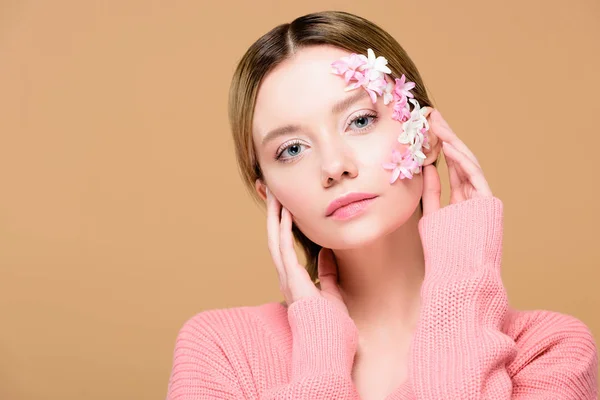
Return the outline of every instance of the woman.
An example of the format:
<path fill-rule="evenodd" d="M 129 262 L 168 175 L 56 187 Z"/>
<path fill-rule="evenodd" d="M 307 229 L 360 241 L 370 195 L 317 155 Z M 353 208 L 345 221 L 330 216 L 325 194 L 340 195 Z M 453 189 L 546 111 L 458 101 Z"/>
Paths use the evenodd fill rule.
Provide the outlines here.
<path fill-rule="evenodd" d="M 230 92 L 230 118 L 238 160 L 245 182 L 267 205 L 268 242 L 286 302 L 201 312 L 187 322 L 178 335 L 168 393 L 168 399 L 502 399 L 597 399 L 597 350 L 590 330 L 575 317 L 547 311 L 519 311 L 510 309 L 500 275 L 503 211 L 502 202 L 492 194 L 476 158 L 431 105 L 419 73 L 401 46 L 387 33 L 367 20 L 341 11 L 309 14 L 271 30 L 248 49 L 236 70 Z M 435 162 L 443 151 L 449 168 L 452 204 L 440 209 L 440 183 Z M 308 266 L 300 265 L 293 250 L 294 237 L 303 246 Z"/>

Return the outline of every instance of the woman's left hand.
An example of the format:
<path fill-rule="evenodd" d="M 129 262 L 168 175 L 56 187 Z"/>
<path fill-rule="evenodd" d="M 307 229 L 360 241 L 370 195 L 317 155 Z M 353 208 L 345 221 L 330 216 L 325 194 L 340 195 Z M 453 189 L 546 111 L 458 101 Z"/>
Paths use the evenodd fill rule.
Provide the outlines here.
<path fill-rule="evenodd" d="M 456 203 L 478 197 L 493 196 L 482 170 L 475 156 L 450 128 L 437 109 L 433 109 L 429 115 L 430 130 L 437 138 L 443 142 L 442 147 L 448 169 L 451 191 L 450 204 Z M 423 192 L 422 196 L 423 206 L 423 216 L 440 209 L 441 185 L 439 175 L 435 166 L 431 164 L 423 167 Z"/>

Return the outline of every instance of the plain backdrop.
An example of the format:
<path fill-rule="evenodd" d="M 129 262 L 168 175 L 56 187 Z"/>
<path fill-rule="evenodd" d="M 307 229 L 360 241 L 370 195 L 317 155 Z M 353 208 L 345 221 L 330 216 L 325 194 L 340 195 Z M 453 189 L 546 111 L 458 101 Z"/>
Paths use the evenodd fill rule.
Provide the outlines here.
<path fill-rule="evenodd" d="M 0 9 L 0 399 L 164 399 L 177 332 L 188 318 L 206 309 L 250 305 L 282 300 L 266 244 L 265 212 L 249 198 L 238 175 L 226 113 L 227 93 L 234 67 L 250 44 L 271 28 L 308 12 L 336 9 L 364 16 L 391 32 L 418 66 L 433 100 L 451 126 L 477 156 L 495 195 L 505 202 L 503 276 L 512 306 L 521 309 L 546 309 L 571 314 L 586 322 L 597 338 L 600 333 L 600 297 L 598 117 L 600 113 L 600 3 L 594 0 L 556 1 L 356 1 L 304 0 L 300 2 L 263 1 L 171 1 L 113 0 L 1 1 Z M 447 189 L 446 168 L 439 167 Z"/>

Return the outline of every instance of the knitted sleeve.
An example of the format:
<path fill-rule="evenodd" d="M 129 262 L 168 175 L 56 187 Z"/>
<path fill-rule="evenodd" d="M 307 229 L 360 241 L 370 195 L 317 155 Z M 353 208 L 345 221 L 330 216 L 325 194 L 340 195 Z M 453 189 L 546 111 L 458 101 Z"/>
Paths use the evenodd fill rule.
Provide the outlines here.
<path fill-rule="evenodd" d="M 275 388 L 264 394 L 263 399 L 360 399 L 351 377 L 351 373 L 358 342 L 358 329 L 351 318 L 334 307 L 325 299 L 320 297 L 309 297 L 292 303 L 288 310 L 288 317 L 292 334 L 292 352 L 291 379 L 290 383 Z"/>
<path fill-rule="evenodd" d="M 257 390 L 252 380 L 238 375 L 242 369 L 236 363 L 238 357 L 231 357 L 235 352 L 230 343 L 240 343 L 242 335 L 247 335 L 246 340 L 255 340 L 263 353 L 275 355 L 268 350 L 269 344 L 265 338 L 253 337 L 253 332 L 237 319 L 235 323 L 237 332 L 228 334 L 229 329 L 221 329 L 226 325 L 231 326 L 231 317 L 226 311 L 202 313 L 186 323 L 179 333 L 175 347 L 172 372 L 169 382 L 167 399 L 171 400 L 260 398 L 265 399 L 358 399 L 359 397 L 351 378 L 351 372 L 358 342 L 358 330 L 351 318 L 335 308 L 325 298 L 302 298 L 288 307 L 288 318 L 293 339 L 292 347 L 291 374 L 289 383 L 269 388 Z M 279 368 L 275 358 L 270 364 L 270 368 Z"/>
<path fill-rule="evenodd" d="M 417 400 L 520 399 L 577 399 L 581 400 L 596 399 L 597 385 L 597 353 L 590 333 L 581 323 L 561 326 L 533 324 L 529 327 L 529 343 L 538 343 L 537 351 L 524 358 L 512 337 L 501 330 L 508 316 L 507 294 L 502 282 L 500 269 L 502 249 L 503 221 L 503 204 L 497 197 L 486 197 L 473 199 L 450 205 L 423 217 L 418 224 L 425 254 L 425 277 L 421 290 L 421 314 L 414 336 L 409 363 L 409 378 L 414 396 Z"/>

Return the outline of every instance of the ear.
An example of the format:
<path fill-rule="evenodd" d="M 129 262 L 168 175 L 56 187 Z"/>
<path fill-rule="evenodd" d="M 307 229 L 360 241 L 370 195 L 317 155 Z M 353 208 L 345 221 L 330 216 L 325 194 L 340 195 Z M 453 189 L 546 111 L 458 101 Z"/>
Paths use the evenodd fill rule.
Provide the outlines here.
<path fill-rule="evenodd" d="M 260 179 L 256 179 L 255 184 L 255 188 L 260 198 L 264 201 L 266 201 L 266 196 L 267 198 L 266 191 L 266 186 L 262 180 Z"/>
<path fill-rule="evenodd" d="M 435 135 L 431 129 L 430 129 L 424 134 L 427 135 L 430 148 L 428 149 L 423 148 L 423 151 L 427 158 L 424 161 L 423 167 L 431 164 L 437 160 L 439 156 L 442 149 L 442 141 Z M 426 111 L 425 116 L 428 120 L 428 122 L 431 126 L 431 123 L 429 117 L 434 108 L 428 107 L 423 107 L 428 110 Z"/>

